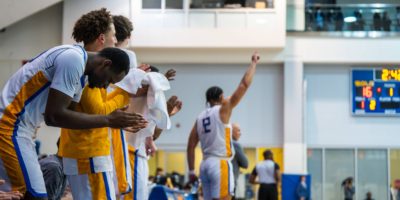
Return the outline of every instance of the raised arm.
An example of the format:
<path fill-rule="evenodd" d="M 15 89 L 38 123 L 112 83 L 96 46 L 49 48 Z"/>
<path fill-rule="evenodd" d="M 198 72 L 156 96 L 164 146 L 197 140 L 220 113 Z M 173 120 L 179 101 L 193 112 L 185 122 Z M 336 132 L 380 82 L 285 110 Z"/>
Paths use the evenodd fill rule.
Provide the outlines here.
<path fill-rule="evenodd" d="M 102 88 L 93 88 L 85 87 L 84 91 L 82 95 L 80 103 L 82 105 L 84 112 L 90 114 L 99 114 L 106 115 L 110 113 L 119 108 L 125 107 L 129 102 L 129 94 L 121 89 L 117 88 L 109 95 L 105 99 L 106 90 Z"/>
<path fill-rule="evenodd" d="M 194 167 L 195 157 L 195 149 L 199 141 L 199 139 L 197 131 L 196 123 L 195 123 L 192 129 L 188 140 L 187 151 L 187 157 L 189 169 L 190 181 L 194 181 L 195 177 L 196 177 L 194 172 L 195 166 Z"/>
<path fill-rule="evenodd" d="M 256 70 L 256 66 L 259 60 L 259 55 L 256 51 L 252 56 L 251 59 L 251 63 L 247 69 L 239 84 L 239 85 L 231 96 L 223 100 L 220 112 L 221 119 L 223 123 L 229 123 L 230 116 L 233 109 L 240 101 L 244 95 L 251 84 Z"/>

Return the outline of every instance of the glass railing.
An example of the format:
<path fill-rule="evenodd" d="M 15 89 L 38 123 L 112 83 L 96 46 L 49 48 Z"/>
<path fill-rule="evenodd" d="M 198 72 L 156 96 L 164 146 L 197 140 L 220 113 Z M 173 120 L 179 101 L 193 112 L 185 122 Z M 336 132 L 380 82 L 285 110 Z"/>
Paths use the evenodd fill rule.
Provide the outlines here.
<path fill-rule="evenodd" d="M 304 31 L 309 32 L 359 32 L 368 34 L 368 32 L 381 33 L 400 32 L 400 4 L 325 4 L 310 4 L 305 6 L 305 27 Z"/>

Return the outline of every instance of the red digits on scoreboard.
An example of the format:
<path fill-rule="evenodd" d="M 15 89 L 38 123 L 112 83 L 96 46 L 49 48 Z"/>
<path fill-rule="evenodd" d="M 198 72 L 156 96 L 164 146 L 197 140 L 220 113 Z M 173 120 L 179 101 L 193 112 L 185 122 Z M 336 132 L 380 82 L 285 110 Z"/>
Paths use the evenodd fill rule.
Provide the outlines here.
<path fill-rule="evenodd" d="M 362 91 L 363 97 L 370 98 L 372 97 L 372 92 L 373 94 L 372 87 L 368 86 L 365 87 L 364 86 Z"/>

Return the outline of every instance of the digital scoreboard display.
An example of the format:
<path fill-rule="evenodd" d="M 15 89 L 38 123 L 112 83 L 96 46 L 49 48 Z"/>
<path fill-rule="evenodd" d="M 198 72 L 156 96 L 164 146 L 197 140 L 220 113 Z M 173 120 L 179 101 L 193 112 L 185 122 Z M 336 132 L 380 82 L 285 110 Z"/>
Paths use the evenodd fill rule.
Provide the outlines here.
<path fill-rule="evenodd" d="M 355 115 L 377 115 L 400 116 L 400 68 L 372 68 L 370 69 L 352 69 L 351 75 L 352 77 L 351 81 L 352 89 L 351 101 L 352 103 L 352 113 Z"/>

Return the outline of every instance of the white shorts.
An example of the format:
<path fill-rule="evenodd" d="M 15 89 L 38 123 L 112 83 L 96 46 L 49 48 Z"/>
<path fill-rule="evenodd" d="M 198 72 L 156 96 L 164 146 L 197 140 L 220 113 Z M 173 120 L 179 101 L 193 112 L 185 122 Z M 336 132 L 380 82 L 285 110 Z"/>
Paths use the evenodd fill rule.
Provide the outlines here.
<path fill-rule="evenodd" d="M 124 196 L 124 199 L 135 200 L 147 200 L 149 195 L 148 186 L 148 178 L 149 174 L 148 163 L 147 159 L 143 157 L 138 155 L 138 150 L 135 150 L 133 147 L 129 146 L 129 157 L 132 174 L 132 191 Z"/>
<path fill-rule="evenodd" d="M 74 175 L 67 175 L 68 181 L 72 191 L 73 199 L 81 200 L 115 200 L 116 198 L 115 190 L 113 182 L 113 171 L 103 172 L 86 174 Z"/>
<path fill-rule="evenodd" d="M 234 189 L 234 182 L 232 166 L 230 161 L 216 158 L 209 158 L 202 161 L 200 168 L 200 177 L 202 184 L 204 200 L 210 200 L 215 199 L 224 198 L 230 195 L 233 195 Z"/>
<path fill-rule="evenodd" d="M 37 155 L 35 150 L 35 146 L 32 140 L 24 137 L 14 136 L 0 135 L 0 179 L 6 180 L 7 182 L 8 189 L 17 190 L 22 193 L 29 192 L 33 197 L 42 198 L 47 197 L 46 189 L 44 181 L 42 172 L 39 164 Z"/>

